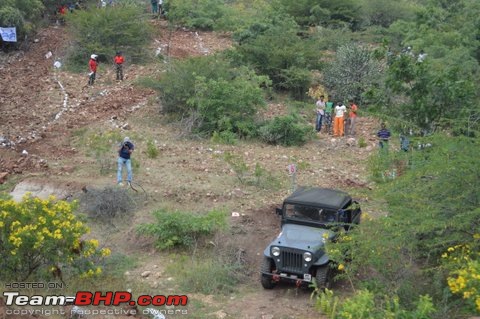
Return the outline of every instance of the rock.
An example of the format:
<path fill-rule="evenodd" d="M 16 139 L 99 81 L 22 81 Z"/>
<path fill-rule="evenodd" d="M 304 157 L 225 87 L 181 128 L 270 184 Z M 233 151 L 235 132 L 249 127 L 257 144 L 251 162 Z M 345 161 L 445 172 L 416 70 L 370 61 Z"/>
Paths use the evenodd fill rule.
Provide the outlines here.
<path fill-rule="evenodd" d="M 347 139 L 347 143 L 346 144 L 350 146 L 352 146 L 356 145 L 356 139 L 352 137 Z"/>
<path fill-rule="evenodd" d="M 124 274 L 125 276 L 129 276 L 130 274 L 129 270 L 128 272 L 127 270 Z M 86 190 L 86 186 L 85 189 Z M 82 190 L 83 190 L 83 189 L 82 188 Z M 86 192 L 87 191 L 85 191 L 85 192 Z"/>
<path fill-rule="evenodd" d="M 143 271 L 145 272 L 141 273 L 141 277 L 145 278 L 149 276 L 151 273 L 151 271 Z"/>
<path fill-rule="evenodd" d="M 228 316 L 226 312 L 224 310 L 220 310 L 218 311 L 213 313 L 213 315 L 216 317 L 214 318 L 222 319 L 226 318 Z"/>
<path fill-rule="evenodd" d="M 7 175 L 8 177 L 8 172 L 0 172 L 0 184 L 2 184 L 5 182 Z"/>
<path fill-rule="evenodd" d="M 28 152 L 25 150 L 22 151 L 22 156 L 28 156 Z"/>

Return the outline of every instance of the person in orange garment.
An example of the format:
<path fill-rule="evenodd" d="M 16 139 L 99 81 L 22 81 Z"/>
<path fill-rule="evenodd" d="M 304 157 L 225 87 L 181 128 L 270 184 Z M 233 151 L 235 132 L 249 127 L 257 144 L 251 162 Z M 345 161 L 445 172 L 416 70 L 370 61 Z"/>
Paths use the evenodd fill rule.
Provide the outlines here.
<path fill-rule="evenodd" d="M 115 58 L 114 56 L 114 61 L 116 68 L 116 80 L 119 81 L 123 81 L 123 64 L 125 60 L 121 52 L 119 50 L 116 54 Z"/>
<path fill-rule="evenodd" d="M 338 102 L 337 105 L 334 110 L 335 115 L 334 122 L 334 136 L 338 137 L 339 136 L 343 136 L 344 134 L 344 117 L 347 110 L 345 104 L 344 106 L 342 102 Z"/>
<path fill-rule="evenodd" d="M 350 100 L 349 102 L 350 106 L 349 111 L 349 126 L 348 135 L 353 136 L 355 135 L 355 127 L 356 121 L 358 114 L 357 115 L 358 110 L 358 106 L 355 104 L 353 100 Z"/>

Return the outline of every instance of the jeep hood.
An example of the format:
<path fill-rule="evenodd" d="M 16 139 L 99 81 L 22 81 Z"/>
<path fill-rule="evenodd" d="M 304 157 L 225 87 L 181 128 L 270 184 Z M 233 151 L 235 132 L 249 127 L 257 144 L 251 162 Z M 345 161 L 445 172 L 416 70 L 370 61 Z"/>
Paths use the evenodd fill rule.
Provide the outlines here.
<path fill-rule="evenodd" d="M 294 248 L 315 252 L 324 246 L 324 242 L 323 238 L 330 240 L 335 236 L 334 232 L 327 229 L 318 228 L 301 225 L 293 224 L 283 224 L 282 231 L 277 237 L 270 245 L 275 245 Z"/>

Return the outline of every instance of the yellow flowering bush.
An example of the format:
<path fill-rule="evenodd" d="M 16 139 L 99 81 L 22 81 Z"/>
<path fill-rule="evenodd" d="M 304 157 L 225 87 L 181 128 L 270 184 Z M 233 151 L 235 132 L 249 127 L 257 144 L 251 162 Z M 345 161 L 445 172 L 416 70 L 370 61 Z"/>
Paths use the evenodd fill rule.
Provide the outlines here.
<path fill-rule="evenodd" d="M 480 253 L 478 250 L 478 242 L 480 238 L 479 234 L 474 234 L 474 241 L 470 244 L 456 245 L 448 248 L 446 252 L 442 254 L 442 257 L 451 271 L 447 279 L 448 287 L 452 293 L 460 296 L 480 314 Z"/>
<path fill-rule="evenodd" d="M 89 228 L 72 213 L 76 204 L 63 201 L 56 201 L 53 196 L 45 200 L 26 195 L 20 203 L 9 200 L 0 199 L 0 251 L 2 251 L 0 279 L 24 280 L 32 276 L 41 274 L 52 276 L 55 270 L 66 269 L 74 269 L 78 272 L 92 275 L 101 273 L 97 265 L 101 258 L 108 256 L 110 252 L 109 248 L 99 249 L 99 244 L 97 240 L 82 240 L 82 236 L 89 233 Z"/>

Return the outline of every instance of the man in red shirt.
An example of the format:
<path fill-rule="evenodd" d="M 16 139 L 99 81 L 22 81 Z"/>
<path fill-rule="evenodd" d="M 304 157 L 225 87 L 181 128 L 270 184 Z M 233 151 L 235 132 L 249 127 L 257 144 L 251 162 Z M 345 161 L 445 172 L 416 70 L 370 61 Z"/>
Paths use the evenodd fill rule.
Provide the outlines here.
<path fill-rule="evenodd" d="M 120 51 L 119 50 L 116 54 L 115 58 L 114 56 L 114 61 L 116 68 L 116 80 L 119 81 L 119 80 L 123 81 L 123 64 L 125 60 Z"/>
<path fill-rule="evenodd" d="M 348 131 L 349 135 L 354 136 L 355 134 L 355 126 L 357 117 L 358 107 L 354 102 L 355 101 L 351 100 L 348 102 L 350 103 L 349 118 L 349 127 Z"/>
<path fill-rule="evenodd" d="M 89 76 L 89 80 L 88 85 L 93 85 L 96 77 L 96 73 L 98 64 L 98 60 L 97 62 L 98 57 L 96 54 L 92 54 L 89 63 L 89 67 L 90 71 Z"/>

